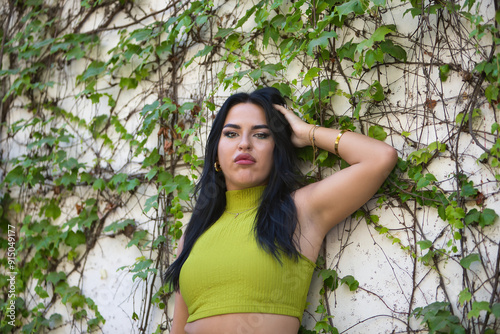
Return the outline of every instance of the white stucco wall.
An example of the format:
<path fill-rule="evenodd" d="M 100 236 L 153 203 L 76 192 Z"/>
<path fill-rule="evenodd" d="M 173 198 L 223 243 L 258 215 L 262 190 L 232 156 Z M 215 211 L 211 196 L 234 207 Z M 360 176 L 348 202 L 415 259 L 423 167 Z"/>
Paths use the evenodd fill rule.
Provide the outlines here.
<path fill-rule="evenodd" d="M 351 275 L 359 282 L 359 288 L 352 293 L 345 284 L 327 294 L 334 325 L 342 333 L 356 334 L 373 333 L 409 333 L 421 327 L 419 321 L 407 316 L 413 309 L 444 298 L 439 283 L 443 281 L 455 312 L 463 312 L 457 300 L 459 292 L 463 290 L 463 269 L 452 253 L 450 259 L 438 263 L 438 271 L 417 261 L 411 254 L 424 255 L 415 242 L 423 240 L 433 240 L 437 246 L 450 249 L 446 244 L 451 238 L 447 223 L 439 218 L 437 210 L 408 202 L 408 211 L 393 197 L 379 207 L 376 197 L 363 207 L 371 214 L 379 216 L 379 224 L 388 228 L 391 235 L 402 240 L 399 244 L 380 234 L 363 219 L 349 218 L 331 230 L 325 241 L 326 268 L 336 269 L 340 277 Z M 415 149 L 400 133 L 409 132 L 408 139 L 419 143 L 422 147 L 437 140 L 456 146 L 456 158 L 448 150 L 431 162 L 425 172 L 434 173 L 443 189 L 452 192 L 455 188 L 456 159 L 462 170 L 487 197 L 484 205 L 500 213 L 499 187 L 491 170 L 476 161 L 483 151 L 474 144 L 466 130 L 457 137 L 456 129 L 441 120 L 453 120 L 467 105 L 471 90 L 454 71 L 446 82 L 440 83 L 437 66 L 424 67 L 432 74 L 428 77 L 419 63 L 430 63 L 459 58 L 464 70 L 471 71 L 479 57 L 471 44 L 453 35 L 451 29 L 446 30 L 459 57 L 450 49 L 434 49 L 436 38 L 443 36 L 443 31 L 429 28 L 437 26 L 433 16 L 428 23 L 404 13 L 409 4 L 388 2 L 389 9 L 380 14 L 383 24 L 396 24 L 398 35 L 393 37 L 407 49 L 408 63 L 395 66 L 383 66 L 347 83 L 338 72 L 334 74 L 340 89 L 346 93 L 350 84 L 358 89 L 365 88 L 375 80 L 380 80 L 386 92 L 386 100 L 369 110 L 362 108 L 362 124 L 355 124 L 367 134 L 369 126 L 377 124 L 385 127 L 389 135 L 385 141 L 395 147 L 404 160 Z M 93 298 L 106 321 L 101 329 L 103 333 L 153 333 L 158 325 L 166 321 L 163 311 L 155 307 L 145 329 L 139 329 L 141 320 L 132 320 L 132 314 L 142 315 L 151 286 L 150 281 L 132 280 L 132 274 L 126 269 L 142 256 L 155 258 L 154 252 L 125 247 L 130 240 L 123 235 L 115 237 L 101 237 L 91 252 L 83 268 L 69 276 L 68 283 L 80 286 L 84 295 Z M 55 71 L 61 83 L 49 90 L 53 98 L 58 98 L 61 107 L 90 122 L 94 116 L 109 112 L 106 96 L 96 105 L 82 98 L 74 99 L 83 87 L 75 85 L 75 77 L 83 72 L 89 62 L 83 59 L 74 61 Z M 205 97 L 215 88 L 214 101 L 219 104 L 232 93 L 215 84 L 215 72 L 208 72 L 199 59 L 188 67 L 180 70 L 182 81 L 178 86 L 179 104 Z M 135 133 L 141 120 L 137 113 L 127 118 L 132 112 L 157 99 L 160 79 L 156 78 L 150 82 L 142 82 L 136 90 L 124 91 L 114 112 L 122 119 L 127 119 L 124 125 L 130 133 Z M 157 234 L 155 222 L 164 213 L 152 210 L 144 214 L 144 202 L 157 190 L 153 187 L 140 186 L 134 195 L 127 195 L 123 205 L 107 219 L 107 225 L 124 217 L 134 219 L 140 227 Z M 467 253 L 480 252 L 486 263 L 496 263 L 500 227 L 498 223 L 480 230 L 489 239 L 479 245 L 475 244 L 473 232 L 466 230 L 463 244 L 455 240 L 455 246 Z M 100 167 L 131 174 L 145 172 L 140 168 L 141 156 L 131 159 L 128 144 L 102 151 L 101 156 L 111 161 L 101 161 Z M 79 137 L 79 131 L 68 124 L 67 130 L 75 136 L 67 152 L 92 165 L 95 155 L 92 151 L 101 149 L 99 141 Z M 472 123 L 485 139 L 483 144 L 490 148 L 492 140 L 489 127 L 498 118 L 498 109 L 491 108 L 483 97 L 479 102 L 481 113 Z M 320 319 L 316 312 L 322 281 L 315 272 L 308 299 L 310 304 L 302 322 L 310 330 Z M 25 146 L 30 140 L 27 133 L 19 133 L 13 138 L 7 138 L 3 132 L 3 159 L 12 159 L 26 152 Z M 75 215 L 74 207 L 81 199 L 92 195 L 92 190 L 82 187 L 76 196 L 63 199 L 61 222 Z M 101 42 L 92 55 L 106 60 L 107 52 L 119 43 L 119 35 L 114 31 L 100 34 Z M 237 13 L 242 16 L 254 2 L 229 1 L 217 10 L 217 15 Z M 21 106 L 26 102 L 19 98 L 7 118 L 7 125 L 32 116 Z M 335 96 L 332 100 L 333 111 L 339 116 L 353 114 L 347 97 Z M 282 73 L 288 81 L 298 78 L 306 65 L 296 62 Z M 128 28 L 130 31 L 158 20 L 166 21 L 173 12 L 167 10 Z M 50 333 L 86 332 L 86 325 L 63 324 Z M 143 0 L 138 2 L 146 15 L 165 7 L 160 2 Z M 482 1 L 478 9 L 488 23 L 494 14 L 493 2 Z M 98 11 L 82 28 L 82 32 L 95 30 L 105 14 Z M 204 124 L 198 133 L 200 141 L 193 144 L 201 157 L 209 126 Z M 69 320 L 72 309 L 59 303 L 49 310 Z M 103 79 L 97 86 L 115 97 L 119 89 Z M 344 42 L 356 37 L 352 29 L 338 30 L 338 41 Z M 481 283 L 485 278 L 483 267 L 477 262 L 470 267 Z M 373 29 L 372 23 L 356 20 L 353 25 L 358 29 Z M 125 16 L 117 15 L 112 24 L 119 26 L 130 22 Z M 147 145 L 150 150 L 158 146 L 158 137 L 153 135 Z M 488 299 L 491 293 L 486 286 L 475 295 Z M 172 297 L 167 306 L 167 313 L 171 318 L 174 306 Z M 249 79 L 241 91 L 247 91 L 255 88 Z M 436 101 L 435 108 L 425 108 L 428 98 Z M 187 210 L 183 222 L 188 222 L 190 203 L 184 203 Z M 187 59 L 201 49 L 195 45 L 189 52 Z M 241 31 L 250 31 L 253 25 L 249 20 Z M 71 265 L 63 262 L 58 270 L 65 271 Z M 469 209 L 478 208 L 472 200 L 466 203 Z M 158 278 L 153 285 L 154 290 L 161 288 Z M 223 64 L 215 63 L 212 70 L 219 70 Z M 299 80 L 297 88 L 300 93 L 305 91 Z M 352 67 L 346 66 L 346 75 L 351 76 Z M 263 55 L 273 52 L 270 48 L 261 50 Z M 34 296 L 29 301 L 33 305 L 39 301 Z M 68 10 L 79 7 L 68 2 Z M 210 120 L 210 111 L 204 110 L 206 118 Z M 163 80 L 171 80 L 165 71 Z M 422 24 L 430 24 L 428 29 L 422 28 Z M 76 250 L 84 252 L 84 245 Z M 311 167 L 304 164 L 304 171 Z"/>

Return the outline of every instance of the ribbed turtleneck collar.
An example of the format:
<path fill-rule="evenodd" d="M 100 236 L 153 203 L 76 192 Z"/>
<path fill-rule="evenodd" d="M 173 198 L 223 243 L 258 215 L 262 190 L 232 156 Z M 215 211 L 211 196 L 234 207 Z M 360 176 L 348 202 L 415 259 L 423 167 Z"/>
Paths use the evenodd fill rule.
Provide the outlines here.
<path fill-rule="evenodd" d="M 267 186 L 260 186 L 239 190 L 226 191 L 226 211 L 239 211 L 247 209 L 258 206 L 260 203 L 261 197 L 266 187 Z"/>

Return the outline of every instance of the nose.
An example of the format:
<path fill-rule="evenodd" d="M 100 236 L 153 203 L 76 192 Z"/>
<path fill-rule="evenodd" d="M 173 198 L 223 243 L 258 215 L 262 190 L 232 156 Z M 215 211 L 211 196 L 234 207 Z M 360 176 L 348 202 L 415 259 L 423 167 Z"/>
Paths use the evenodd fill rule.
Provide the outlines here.
<path fill-rule="evenodd" d="M 241 139 L 238 145 L 238 149 L 241 150 L 247 150 L 251 149 L 251 141 L 249 137 L 249 135 L 245 134 L 240 137 Z"/>

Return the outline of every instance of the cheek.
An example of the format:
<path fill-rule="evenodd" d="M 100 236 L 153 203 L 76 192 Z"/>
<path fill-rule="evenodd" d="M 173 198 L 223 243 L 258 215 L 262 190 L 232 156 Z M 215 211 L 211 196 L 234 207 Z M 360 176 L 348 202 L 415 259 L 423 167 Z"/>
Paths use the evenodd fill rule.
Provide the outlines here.
<path fill-rule="evenodd" d="M 274 163 L 273 159 L 274 149 L 274 142 L 266 151 L 266 153 L 265 158 L 268 163 L 268 166 L 269 170 L 273 168 L 272 167 Z"/>
<path fill-rule="evenodd" d="M 217 158 L 219 162 L 221 165 L 225 164 L 227 159 L 231 156 L 230 148 L 227 142 L 222 139 L 224 138 L 221 138 L 220 142 L 219 140 L 218 149 Z"/>

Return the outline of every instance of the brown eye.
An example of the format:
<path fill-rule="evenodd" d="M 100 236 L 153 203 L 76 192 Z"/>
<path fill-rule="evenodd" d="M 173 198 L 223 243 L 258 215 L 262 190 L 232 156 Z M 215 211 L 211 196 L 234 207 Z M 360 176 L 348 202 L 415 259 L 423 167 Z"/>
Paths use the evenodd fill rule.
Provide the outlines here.
<path fill-rule="evenodd" d="M 270 134 L 268 133 L 259 133 L 255 134 L 255 137 L 259 139 L 266 139 L 270 137 Z"/>
<path fill-rule="evenodd" d="M 232 131 L 226 131 L 222 133 L 224 134 L 223 135 L 228 138 L 235 138 L 237 135 L 238 134 Z"/>

